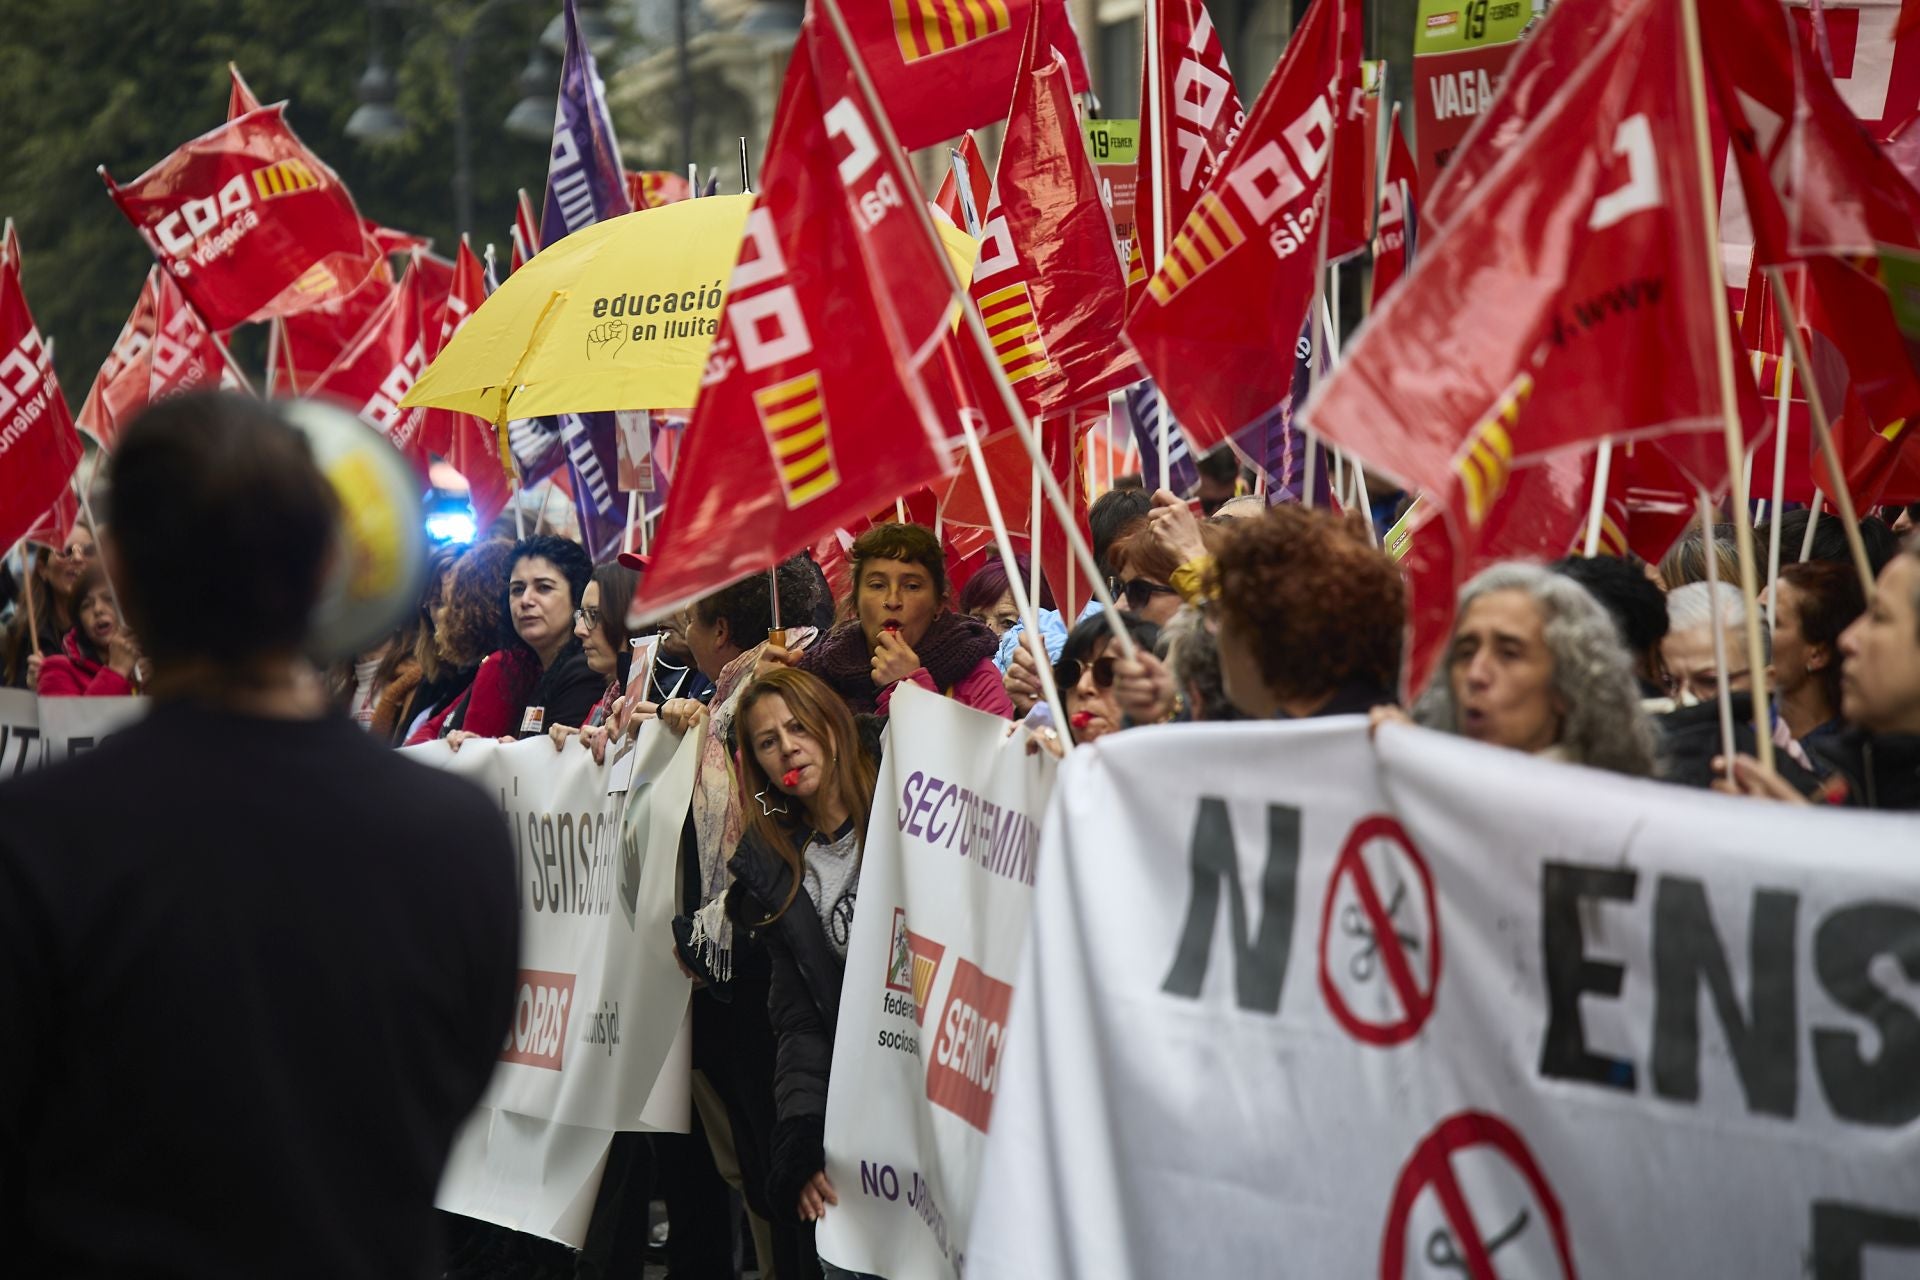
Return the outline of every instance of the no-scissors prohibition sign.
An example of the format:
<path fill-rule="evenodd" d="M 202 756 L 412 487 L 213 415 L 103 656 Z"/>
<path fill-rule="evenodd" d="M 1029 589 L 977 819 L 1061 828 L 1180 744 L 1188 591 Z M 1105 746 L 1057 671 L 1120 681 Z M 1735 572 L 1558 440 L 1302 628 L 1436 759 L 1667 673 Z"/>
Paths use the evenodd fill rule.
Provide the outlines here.
<path fill-rule="evenodd" d="M 1393 1046 L 1415 1037 L 1432 1013 L 1441 973 L 1442 950 L 1437 899 L 1428 865 L 1397 821 L 1382 814 L 1363 818 L 1350 833 L 1330 877 L 1322 914 L 1319 947 L 1319 981 L 1332 1016 L 1356 1039 L 1375 1046 Z"/>
<path fill-rule="evenodd" d="M 1470 1280 L 1497 1280 L 1502 1274 L 1577 1280 L 1563 1210 L 1530 1150 L 1516 1131 L 1501 1118 L 1481 1112 L 1459 1112 L 1440 1123 L 1415 1149 L 1395 1186 L 1382 1243 L 1380 1280 L 1407 1280 L 1408 1276 L 1462 1276 Z M 1416 1243 L 1409 1258 L 1409 1239 Z"/>

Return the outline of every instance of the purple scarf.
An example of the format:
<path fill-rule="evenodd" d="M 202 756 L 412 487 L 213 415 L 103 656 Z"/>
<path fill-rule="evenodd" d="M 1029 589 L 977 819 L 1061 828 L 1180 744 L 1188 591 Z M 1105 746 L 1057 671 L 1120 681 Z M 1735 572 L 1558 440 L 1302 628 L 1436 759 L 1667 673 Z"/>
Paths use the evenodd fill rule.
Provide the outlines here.
<path fill-rule="evenodd" d="M 805 652 L 799 666 L 830 684 L 855 713 L 875 714 L 879 690 L 872 681 L 871 652 L 857 618 L 840 624 Z M 913 649 L 939 691 L 949 690 L 997 651 L 998 639 L 989 627 L 971 616 L 946 610 L 939 615 Z"/>

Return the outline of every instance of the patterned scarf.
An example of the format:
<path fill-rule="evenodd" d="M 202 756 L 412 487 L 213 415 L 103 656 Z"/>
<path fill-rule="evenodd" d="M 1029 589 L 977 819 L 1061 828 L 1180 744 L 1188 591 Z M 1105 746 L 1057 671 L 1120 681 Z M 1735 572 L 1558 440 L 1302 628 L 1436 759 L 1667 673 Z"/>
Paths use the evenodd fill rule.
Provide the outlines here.
<path fill-rule="evenodd" d="M 855 713 L 876 714 L 878 690 L 873 683 L 871 665 L 872 653 L 857 618 L 840 624 L 804 655 L 799 666 L 830 684 Z M 938 615 L 914 648 L 922 666 L 927 669 L 939 691 L 951 689 L 997 651 L 998 638 L 987 625 L 969 615 L 946 611 Z"/>
<path fill-rule="evenodd" d="M 765 644 L 738 655 L 721 670 L 715 684 L 693 790 L 692 811 L 700 871 L 701 903 L 692 918 L 692 948 L 706 971 L 723 984 L 732 977 L 732 925 L 725 911 L 725 897 L 733 879 L 726 866 L 739 846 L 745 825 L 735 766 L 727 747 L 740 696 L 750 682 Z M 813 628 L 788 628 L 788 648 L 804 649 L 818 634 Z"/>

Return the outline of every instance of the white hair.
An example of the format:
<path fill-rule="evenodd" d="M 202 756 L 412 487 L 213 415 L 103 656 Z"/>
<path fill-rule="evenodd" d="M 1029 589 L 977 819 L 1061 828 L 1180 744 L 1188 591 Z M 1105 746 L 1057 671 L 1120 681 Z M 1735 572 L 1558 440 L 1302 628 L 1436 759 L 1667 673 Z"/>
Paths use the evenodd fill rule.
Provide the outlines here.
<path fill-rule="evenodd" d="M 1716 619 L 1727 634 L 1730 645 L 1743 643 L 1746 616 L 1745 599 L 1740 589 L 1728 583 L 1693 582 L 1676 588 L 1667 594 L 1669 635 L 1709 628 Z M 1764 626 L 1761 630 L 1764 655 L 1771 658 L 1771 637 Z"/>

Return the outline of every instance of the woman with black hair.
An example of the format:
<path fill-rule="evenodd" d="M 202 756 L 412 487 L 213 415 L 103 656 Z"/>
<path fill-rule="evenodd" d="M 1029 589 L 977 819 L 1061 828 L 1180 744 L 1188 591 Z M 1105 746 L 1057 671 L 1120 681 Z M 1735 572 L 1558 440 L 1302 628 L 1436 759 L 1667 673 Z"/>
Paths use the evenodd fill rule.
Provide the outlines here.
<path fill-rule="evenodd" d="M 515 547 L 504 601 L 511 638 L 481 665 L 468 700 L 447 740 L 455 750 L 469 737 L 493 737 L 508 741 L 544 734 L 554 723 L 579 727 L 600 695 L 605 683 L 589 667 L 580 641 L 573 635 L 574 615 L 591 577 L 593 564 L 579 544 L 550 534 L 521 540 Z"/>

